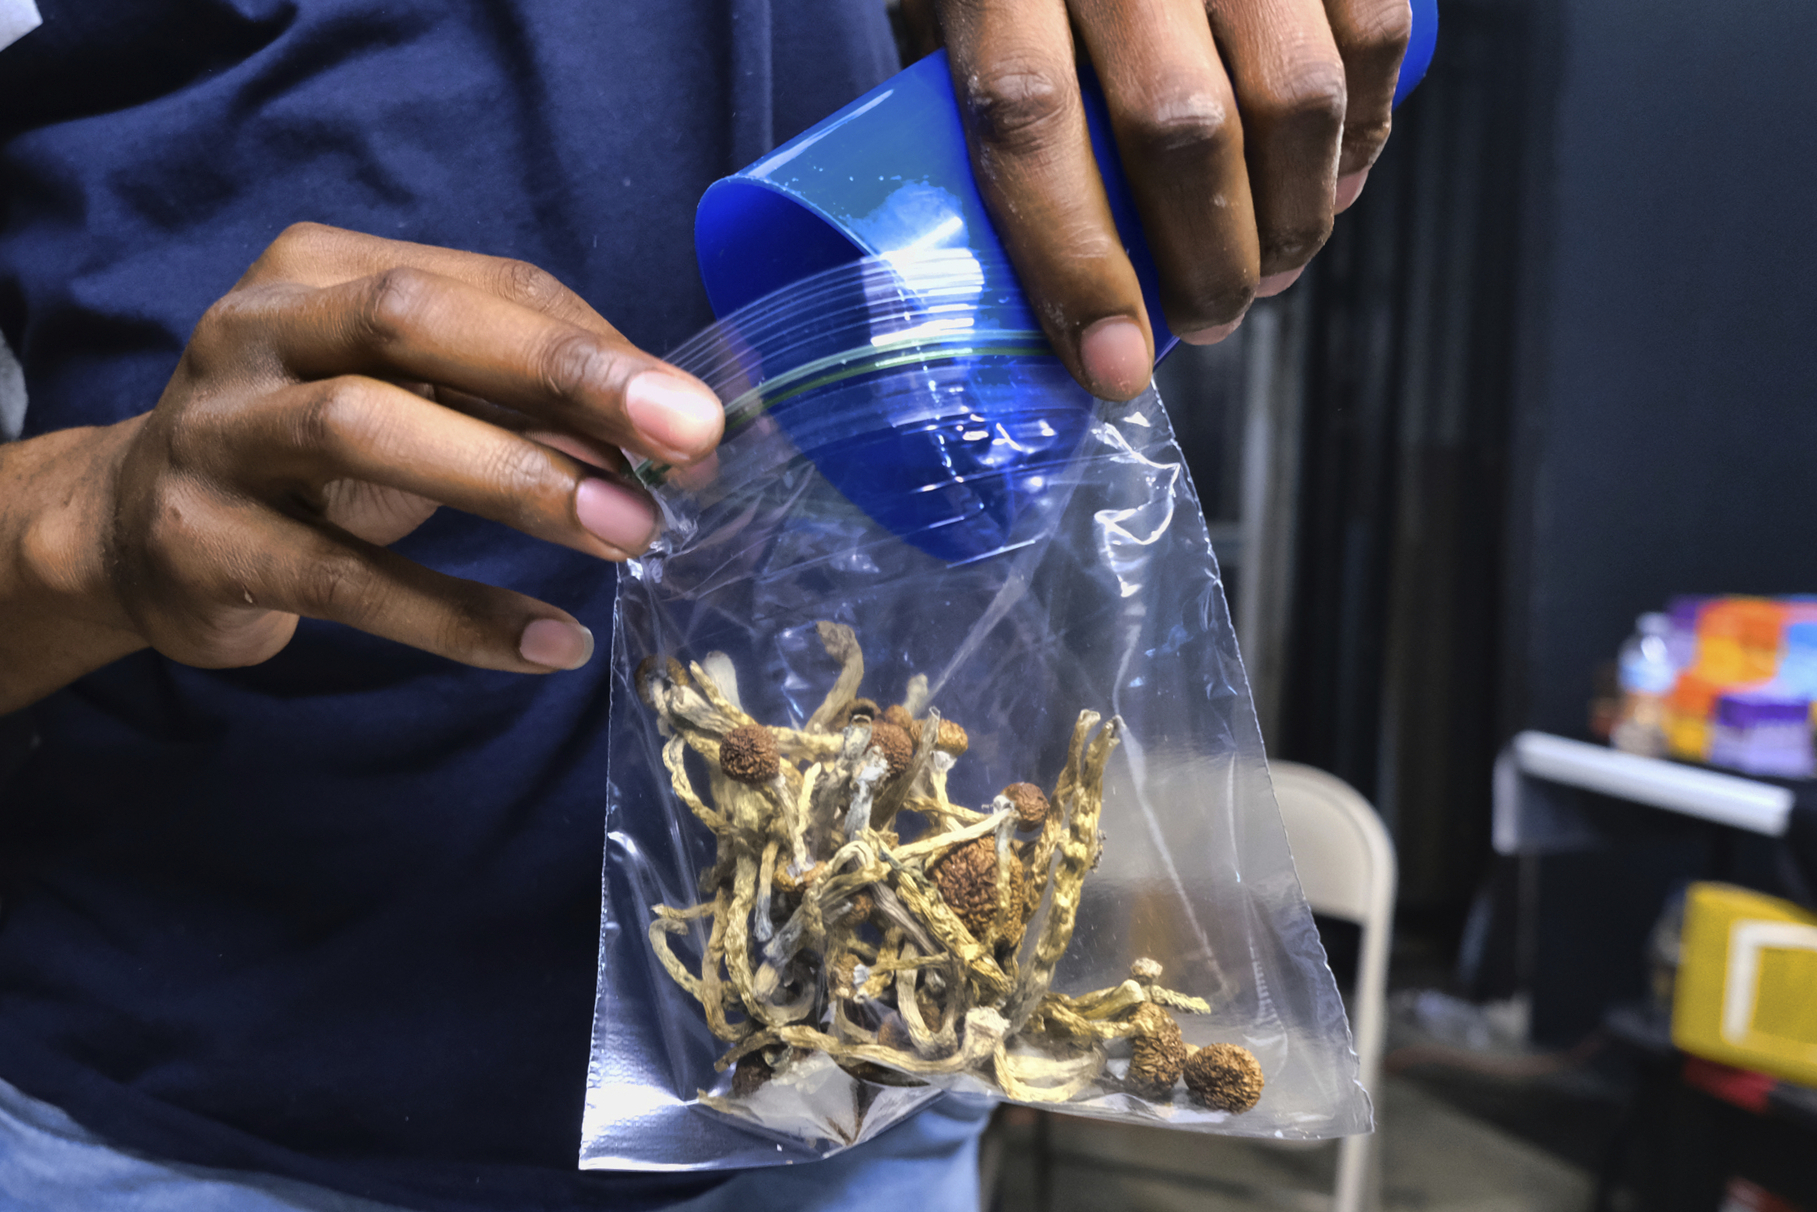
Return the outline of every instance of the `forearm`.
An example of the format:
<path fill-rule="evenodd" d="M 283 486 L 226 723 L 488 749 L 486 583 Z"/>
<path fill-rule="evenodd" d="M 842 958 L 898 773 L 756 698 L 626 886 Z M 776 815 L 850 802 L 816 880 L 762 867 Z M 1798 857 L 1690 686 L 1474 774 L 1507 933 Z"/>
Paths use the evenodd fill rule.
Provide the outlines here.
<path fill-rule="evenodd" d="M 22 708 L 115 659 L 146 646 L 117 602 L 106 568 L 106 540 L 113 526 L 107 503 L 119 453 L 139 422 L 135 420 L 109 427 L 67 430 L 0 447 L 0 714 Z"/>

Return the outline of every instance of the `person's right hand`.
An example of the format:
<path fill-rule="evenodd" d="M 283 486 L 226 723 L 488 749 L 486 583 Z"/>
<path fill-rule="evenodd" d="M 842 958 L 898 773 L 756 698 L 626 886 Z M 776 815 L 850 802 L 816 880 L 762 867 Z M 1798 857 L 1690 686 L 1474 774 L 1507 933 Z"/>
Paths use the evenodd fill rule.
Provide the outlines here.
<path fill-rule="evenodd" d="M 618 477 L 620 448 L 681 465 L 711 453 L 723 431 L 723 407 L 706 386 L 632 346 L 596 312 L 547 273 L 523 263 L 382 239 L 311 224 L 288 229 L 203 317 L 155 409 L 122 425 L 105 509 L 104 561 L 114 625 L 182 664 L 239 667 L 268 659 L 289 641 L 300 615 L 338 622 L 475 666 L 532 673 L 578 667 L 592 654 L 592 634 L 565 611 L 517 592 L 436 573 L 386 549 L 445 504 L 610 561 L 644 551 L 657 528 L 651 501 Z"/>

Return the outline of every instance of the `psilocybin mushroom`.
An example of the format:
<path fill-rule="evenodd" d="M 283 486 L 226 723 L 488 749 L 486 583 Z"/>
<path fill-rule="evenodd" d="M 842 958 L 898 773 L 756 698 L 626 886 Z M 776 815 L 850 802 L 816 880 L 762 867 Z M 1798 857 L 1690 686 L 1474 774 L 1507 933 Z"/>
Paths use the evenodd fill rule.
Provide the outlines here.
<path fill-rule="evenodd" d="M 762 785 L 776 777 L 780 770 L 780 758 L 777 744 L 767 729 L 757 724 L 748 724 L 731 729 L 720 743 L 720 766 L 728 778 L 745 784 Z"/>
<path fill-rule="evenodd" d="M 982 937 L 991 924 L 997 905 L 997 884 L 998 862 L 995 843 L 991 837 L 982 837 L 955 847 L 930 868 L 930 873 L 944 900 L 975 937 Z"/>
<path fill-rule="evenodd" d="M 1022 782 L 1009 785 L 1002 790 L 1001 794 L 1009 803 L 1017 814 L 1019 827 L 1025 829 L 1040 828 L 1046 820 L 1050 807 L 1049 802 L 1040 788 L 1030 783 Z"/>
<path fill-rule="evenodd" d="M 1182 1074 L 1189 1053 L 1177 1021 L 1162 1008 L 1151 1003 L 1144 1003 L 1131 1018 L 1135 1026 L 1128 1078 L 1131 1084 L 1147 1096 L 1162 1098 L 1168 1097 Z"/>
<path fill-rule="evenodd" d="M 880 721 L 873 724 L 870 741 L 870 745 L 884 756 L 888 764 L 888 776 L 892 779 L 899 777 L 906 771 L 913 757 L 914 747 L 907 732 L 902 728 L 890 723 Z"/>
<path fill-rule="evenodd" d="M 1216 1043 L 1195 1050 L 1185 1061 L 1183 1076 L 1193 1098 L 1204 1105 L 1238 1114 L 1248 1111 L 1256 1105 L 1264 1088 L 1264 1078 L 1259 1062 L 1249 1050 L 1234 1044 Z"/>

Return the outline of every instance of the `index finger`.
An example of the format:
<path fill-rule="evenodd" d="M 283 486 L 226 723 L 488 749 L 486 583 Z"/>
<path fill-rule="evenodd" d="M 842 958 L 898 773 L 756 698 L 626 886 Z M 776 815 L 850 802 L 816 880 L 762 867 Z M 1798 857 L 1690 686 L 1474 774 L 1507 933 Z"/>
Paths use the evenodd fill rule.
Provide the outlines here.
<path fill-rule="evenodd" d="M 219 331 L 209 342 L 244 340 L 235 334 L 255 327 L 291 374 L 305 382 L 351 374 L 428 383 L 508 407 L 557 427 L 674 464 L 690 464 L 713 450 L 723 432 L 724 414 L 720 401 L 704 384 L 631 345 L 613 330 L 597 331 L 537 312 L 453 279 L 426 271 L 393 267 L 373 276 L 314 291 L 288 285 L 235 293 L 230 306 L 217 305 Z"/>
<path fill-rule="evenodd" d="M 1063 0 L 954 0 L 946 9 L 945 30 L 955 88 L 980 191 L 1055 349 L 1074 377 L 1101 398 L 1128 399 L 1146 387 L 1153 369 L 1153 338 L 1137 278 L 1117 233 L 1091 146 L 1080 94 L 1071 33 Z"/>
<path fill-rule="evenodd" d="M 588 303 L 549 272 L 522 260 L 391 239 L 316 223 L 293 223 L 265 250 L 241 280 L 242 285 L 281 280 L 322 289 L 373 276 L 393 268 L 417 269 L 456 280 L 509 301 L 578 326 L 617 337 L 617 330 Z"/>

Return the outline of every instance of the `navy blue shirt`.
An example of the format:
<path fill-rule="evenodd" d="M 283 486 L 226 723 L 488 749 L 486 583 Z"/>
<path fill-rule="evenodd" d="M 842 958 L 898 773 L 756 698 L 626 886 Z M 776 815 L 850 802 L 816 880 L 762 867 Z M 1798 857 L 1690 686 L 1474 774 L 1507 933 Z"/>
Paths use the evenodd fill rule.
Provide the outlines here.
<path fill-rule="evenodd" d="M 711 1179 L 578 1173 L 575 1167 L 589 1045 L 602 860 L 607 648 L 586 670 L 541 679 L 473 670 L 342 628 L 306 621 L 280 656 L 254 669 L 201 672 L 143 652 L 84 679 L 32 709 L 39 745 L 0 797 L 0 1075 L 116 1141 L 172 1159 L 280 1173 L 425 1209 L 640 1207 L 674 1200 Z M 117 421 L 152 407 L 196 319 L 287 224 L 303 219 L 528 260 L 551 270 L 645 348 L 668 349 L 710 319 L 692 262 L 692 207 L 705 186 L 870 87 L 896 66 L 881 0 L 673 0 L 632 6 L 589 0 L 40 0 L 46 24 L 0 55 L 0 329 L 26 370 L 26 434 Z M 445 509 L 398 547 L 425 565 L 543 597 L 606 635 L 615 581 L 608 565 Z"/>

